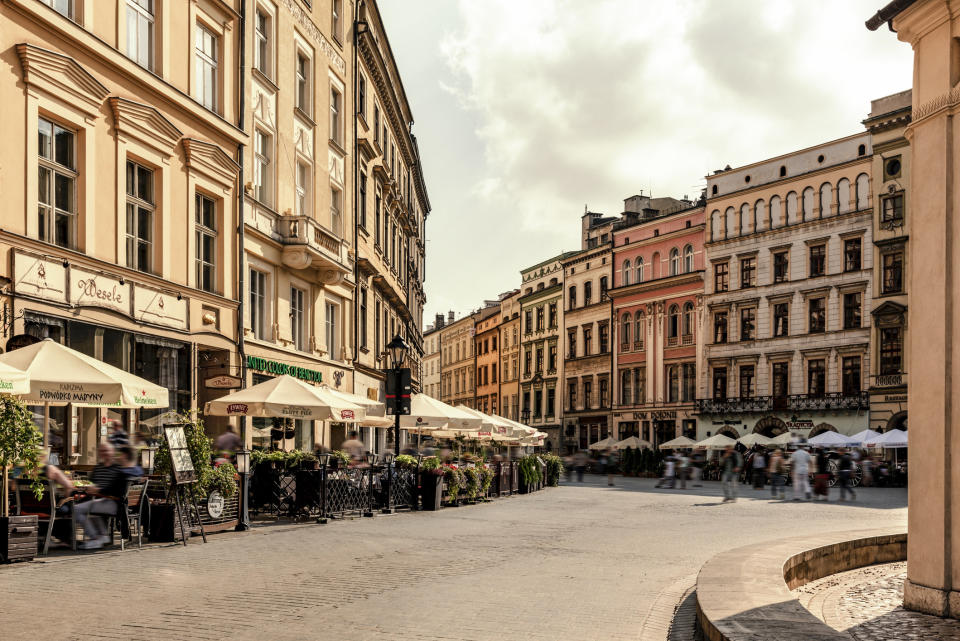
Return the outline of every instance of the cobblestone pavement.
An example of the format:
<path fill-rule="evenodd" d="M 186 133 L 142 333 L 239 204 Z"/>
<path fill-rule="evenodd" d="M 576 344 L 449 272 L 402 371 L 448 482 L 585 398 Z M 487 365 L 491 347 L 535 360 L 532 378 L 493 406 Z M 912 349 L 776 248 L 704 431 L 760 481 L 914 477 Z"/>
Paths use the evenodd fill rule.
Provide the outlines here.
<path fill-rule="evenodd" d="M 904 610 L 902 606 L 903 584 L 906 578 L 906 562 L 901 562 L 867 567 L 826 577 L 796 589 L 802 604 L 834 629 L 846 631 L 857 641 L 919 640 L 960 641 L 960 622 Z"/>
<path fill-rule="evenodd" d="M 0 640 L 9 641 L 134 639 L 143 640 L 359 640 L 410 639 L 422 641 L 516 639 L 641 640 L 666 638 L 672 613 L 692 575 L 715 553 L 736 546 L 798 534 L 906 524 L 906 490 L 869 489 L 858 493 L 859 502 L 842 504 L 770 501 L 767 493 L 743 488 L 738 503 L 721 504 L 719 483 L 688 490 L 656 490 L 648 479 L 617 479 L 617 487 L 606 488 L 605 477 L 594 477 L 583 483 L 436 513 L 411 513 L 320 524 L 258 526 L 248 533 L 210 535 L 210 542 L 54 557 L 46 561 L 0 567 Z"/>

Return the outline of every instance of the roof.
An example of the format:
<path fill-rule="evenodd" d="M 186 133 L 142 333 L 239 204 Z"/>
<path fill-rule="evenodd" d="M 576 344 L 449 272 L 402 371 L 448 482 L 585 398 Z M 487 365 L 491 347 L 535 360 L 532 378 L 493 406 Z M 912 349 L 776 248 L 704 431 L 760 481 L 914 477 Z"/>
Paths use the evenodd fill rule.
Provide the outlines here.
<path fill-rule="evenodd" d="M 916 0 L 893 0 L 882 8 L 873 16 L 868 19 L 865 24 L 868 29 L 872 31 L 876 30 L 885 23 L 889 24 L 892 31 L 892 20 L 896 17 L 903 11 L 915 3 Z"/>

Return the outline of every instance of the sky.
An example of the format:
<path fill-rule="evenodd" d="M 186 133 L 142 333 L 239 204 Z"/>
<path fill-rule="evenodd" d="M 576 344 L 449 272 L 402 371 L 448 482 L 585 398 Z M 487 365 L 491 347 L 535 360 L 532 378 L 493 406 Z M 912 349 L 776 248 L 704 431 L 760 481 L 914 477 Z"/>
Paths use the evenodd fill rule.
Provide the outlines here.
<path fill-rule="evenodd" d="M 520 285 L 520 270 L 564 251 L 580 248 L 580 220 L 585 208 L 612 216 L 622 212 L 624 199 L 634 194 L 697 198 L 710 170 L 743 165 L 862 131 L 870 100 L 911 88 L 912 50 L 885 28 L 871 33 L 863 24 L 887 0 L 379 0 L 379 6 L 412 110 L 431 208 L 427 223 L 425 324 L 451 309 L 459 316 Z"/>

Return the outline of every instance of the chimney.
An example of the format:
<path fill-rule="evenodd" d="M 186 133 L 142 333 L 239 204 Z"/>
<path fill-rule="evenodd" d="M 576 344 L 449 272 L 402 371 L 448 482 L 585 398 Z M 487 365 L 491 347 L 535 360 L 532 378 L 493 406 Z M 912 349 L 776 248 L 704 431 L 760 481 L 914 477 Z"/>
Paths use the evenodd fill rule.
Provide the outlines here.
<path fill-rule="evenodd" d="M 440 314 L 436 314 L 435 319 L 434 328 L 441 328 L 445 326 L 444 320 L 444 316 L 441 312 Z"/>
<path fill-rule="evenodd" d="M 650 196 L 634 195 L 624 200 L 624 212 L 642 213 L 644 209 L 648 207 L 650 202 Z"/>
<path fill-rule="evenodd" d="M 455 312 L 451 310 L 449 311 L 448 312 L 448 323 L 452 323 L 455 322 Z"/>

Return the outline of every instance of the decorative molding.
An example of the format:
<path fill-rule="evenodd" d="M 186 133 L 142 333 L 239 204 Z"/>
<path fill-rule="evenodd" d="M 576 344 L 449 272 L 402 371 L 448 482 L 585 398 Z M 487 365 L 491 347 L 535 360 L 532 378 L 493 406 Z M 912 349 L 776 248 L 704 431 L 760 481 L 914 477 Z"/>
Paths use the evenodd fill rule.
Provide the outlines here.
<path fill-rule="evenodd" d="M 177 144 L 183 136 L 182 132 L 153 107 L 145 104 L 135 102 L 121 97 L 113 96 L 108 101 L 114 116 L 116 128 L 119 132 L 146 143 L 168 157 L 172 155 Z"/>
<path fill-rule="evenodd" d="M 23 71 L 23 79 L 26 84 L 42 91 L 57 99 L 70 101 L 90 116 L 98 116 L 104 100 L 110 94 L 109 90 L 72 58 L 26 43 L 15 45 Z"/>
<path fill-rule="evenodd" d="M 914 110 L 912 116 L 912 123 L 914 124 L 940 110 L 952 107 L 960 103 L 960 83 L 952 88 L 949 92 L 944 93 L 921 105 Z"/>
<path fill-rule="evenodd" d="M 214 144 L 187 137 L 183 137 L 182 142 L 186 158 L 186 163 L 189 168 L 197 171 L 216 181 L 226 188 L 232 187 L 240 172 L 240 166 L 221 148 Z"/>
<path fill-rule="evenodd" d="M 316 26 L 310 17 L 295 0 L 280 0 L 280 4 L 284 6 L 294 19 L 307 35 L 341 75 L 346 75 L 346 65 L 345 61 Z"/>

